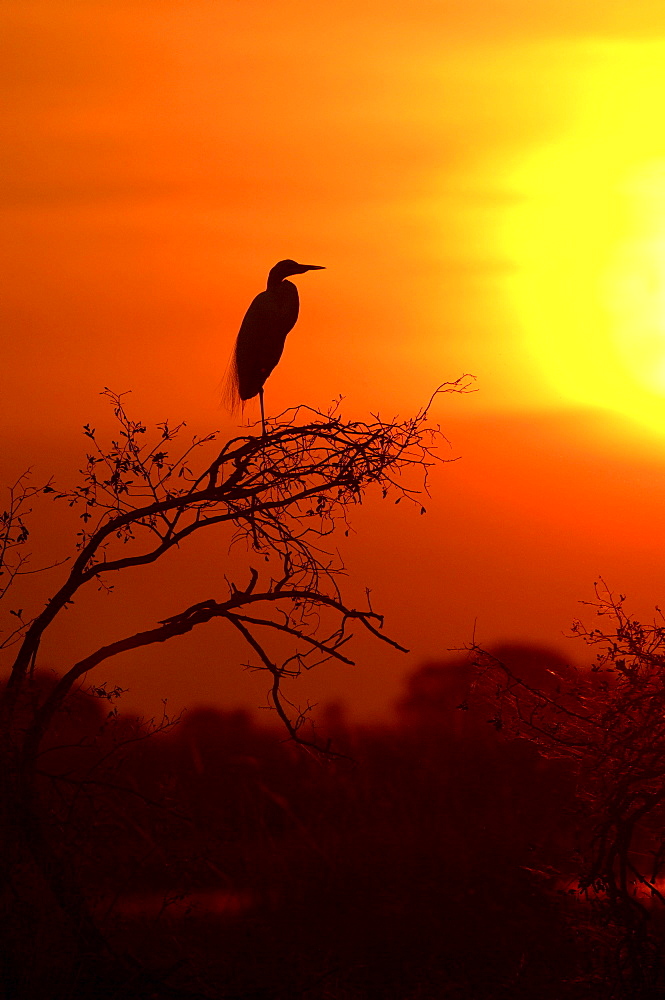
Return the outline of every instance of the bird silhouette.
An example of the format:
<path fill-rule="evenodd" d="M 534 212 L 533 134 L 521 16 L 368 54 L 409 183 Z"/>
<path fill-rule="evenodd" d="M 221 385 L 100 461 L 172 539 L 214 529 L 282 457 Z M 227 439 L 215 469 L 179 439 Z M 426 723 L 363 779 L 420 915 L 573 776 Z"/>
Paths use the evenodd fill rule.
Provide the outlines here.
<path fill-rule="evenodd" d="M 227 382 L 227 400 L 232 410 L 258 394 L 260 402 L 263 437 L 265 435 L 265 423 L 263 393 L 264 383 L 281 358 L 286 337 L 297 321 L 299 310 L 299 298 L 296 286 L 285 278 L 314 269 L 326 269 L 318 265 L 304 265 L 288 259 L 278 262 L 269 272 L 266 290 L 258 294 L 251 303 L 242 322 L 236 341 Z"/>

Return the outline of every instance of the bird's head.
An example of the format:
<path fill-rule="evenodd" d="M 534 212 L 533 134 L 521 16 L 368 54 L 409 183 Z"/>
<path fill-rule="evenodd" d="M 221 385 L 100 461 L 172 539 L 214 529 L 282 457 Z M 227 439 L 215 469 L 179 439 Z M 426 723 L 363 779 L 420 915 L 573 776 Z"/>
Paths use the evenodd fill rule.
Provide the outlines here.
<path fill-rule="evenodd" d="M 326 269 L 322 266 L 301 264 L 291 259 L 287 259 L 278 262 L 270 271 L 269 282 L 276 281 L 280 281 L 288 276 L 303 273 L 310 270 L 319 269 Z"/>

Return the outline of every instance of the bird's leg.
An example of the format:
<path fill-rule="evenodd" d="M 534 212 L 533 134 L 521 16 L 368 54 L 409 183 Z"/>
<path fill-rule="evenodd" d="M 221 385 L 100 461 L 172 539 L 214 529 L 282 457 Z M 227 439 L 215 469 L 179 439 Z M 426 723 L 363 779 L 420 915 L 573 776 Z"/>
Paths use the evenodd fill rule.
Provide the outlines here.
<path fill-rule="evenodd" d="M 262 427 L 262 435 L 265 439 L 266 435 L 266 430 L 264 408 L 264 394 L 262 386 L 259 390 L 259 395 L 261 415 Z"/>
<path fill-rule="evenodd" d="M 253 494 L 251 502 L 252 511 L 251 524 L 253 538 L 254 548 L 257 552 L 260 549 L 255 520 L 255 512 L 256 496 Z M 259 390 L 259 396 L 262 427 L 262 439 L 263 443 L 262 447 L 265 448 L 266 430 L 264 408 L 263 389 L 262 386 Z"/>

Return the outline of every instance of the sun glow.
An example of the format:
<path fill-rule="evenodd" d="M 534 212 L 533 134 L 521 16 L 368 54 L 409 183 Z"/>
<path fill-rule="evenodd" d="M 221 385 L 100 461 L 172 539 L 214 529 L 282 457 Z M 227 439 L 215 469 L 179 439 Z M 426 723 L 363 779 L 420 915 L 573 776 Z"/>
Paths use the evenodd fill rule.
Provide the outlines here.
<path fill-rule="evenodd" d="M 665 433 L 665 138 L 658 124 L 665 100 L 665 42 L 597 44 L 587 54 L 587 70 L 572 124 L 560 142 L 536 151 L 513 172 L 509 183 L 520 198 L 506 215 L 502 236 L 504 253 L 517 265 L 508 281 L 510 301 L 529 351 L 561 399 L 572 405 L 612 408 Z"/>

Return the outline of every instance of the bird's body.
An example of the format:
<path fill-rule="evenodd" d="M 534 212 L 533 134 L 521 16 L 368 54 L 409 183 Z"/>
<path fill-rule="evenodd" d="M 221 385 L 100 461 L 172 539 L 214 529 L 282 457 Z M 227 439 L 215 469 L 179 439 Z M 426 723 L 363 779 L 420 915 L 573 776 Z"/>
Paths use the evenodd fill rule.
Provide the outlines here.
<path fill-rule="evenodd" d="M 266 289 L 253 299 L 242 322 L 237 338 L 232 362 L 228 389 L 232 408 L 259 394 L 263 420 L 263 385 L 280 360 L 287 335 L 296 323 L 299 312 L 299 298 L 296 286 L 285 278 L 289 275 L 300 273 L 313 269 L 323 269 L 317 265 L 301 265 L 292 260 L 279 261 L 270 271 Z"/>
<path fill-rule="evenodd" d="M 242 402 L 257 395 L 281 358 L 286 337 L 297 321 L 299 310 L 299 298 L 296 286 L 291 281 L 283 280 L 256 296 L 249 307 L 241 325 L 236 342 L 235 356 L 238 378 L 238 393 Z"/>

